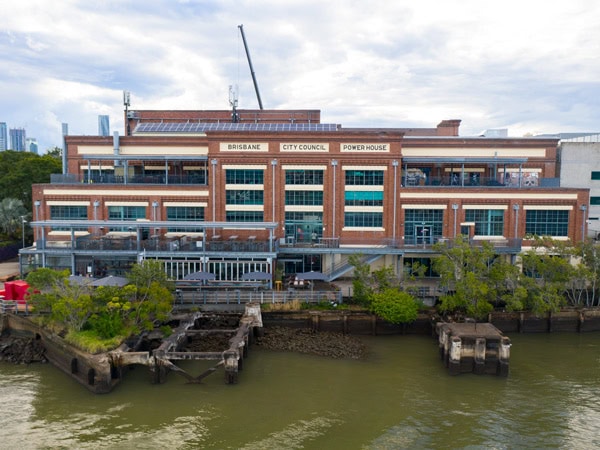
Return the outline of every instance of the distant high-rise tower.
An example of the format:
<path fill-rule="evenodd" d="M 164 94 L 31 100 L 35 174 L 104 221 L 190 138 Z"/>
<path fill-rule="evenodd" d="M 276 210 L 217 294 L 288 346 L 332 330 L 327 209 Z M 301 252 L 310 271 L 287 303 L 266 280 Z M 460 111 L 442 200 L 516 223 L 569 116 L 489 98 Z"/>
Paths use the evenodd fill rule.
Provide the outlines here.
<path fill-rule="evenodd" d="M 110 132 L 109 117 L 108 115 L 99 115 L 98 118 L 98 132 L 99 136 L 110 136 Z"/>
<path fill-rule="evenodd" d="M 27 138 L 26 141 L 26 151 L 31 153 L 38 154 L 38 146 L 37 139 L 35 138 Z"/>
<path fill-rule="evenodd" d="M 5 122 L 0 122 L 0 151 L 2 151 L 7 150 L 8 146 L 7 135 L 7 126 Z"/>
<path fill-rule="evenodd" d="M 21 128 L 18 128 L 9 130 L 10 138 L 10 149 L 17 151 L 25 151 L 26 147 L 26 133 L 25 129 Z"/>

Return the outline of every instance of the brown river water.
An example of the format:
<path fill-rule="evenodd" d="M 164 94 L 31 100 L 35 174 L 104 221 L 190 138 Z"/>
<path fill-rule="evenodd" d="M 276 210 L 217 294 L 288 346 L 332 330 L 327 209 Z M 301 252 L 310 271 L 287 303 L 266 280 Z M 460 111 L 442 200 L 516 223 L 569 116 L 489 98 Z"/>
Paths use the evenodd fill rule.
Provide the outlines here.
<path fill-rule="evenodd" d="M 277 352 L 251 347 L 237 385 L 225 385 L 222 370 L 212 374 L 199 385 L 187 384 L 183 377 L 170 372 L 164 385 L 152 385 L 146 367 L 136 367 L 111 394 L 103 395 L 92 394 L 50 365 L 17 366 L 0 362 L 0 448 L 15 449 L 334 449 L 600 449 L 600 333 L 509 335 L 512 341 L 509 377 L 503 378 L 465 374 L 450 377 L 439 358 L 436 339 L 424 336 L 363 337 L 370 351 L 366 360 L 337 360 L 301 354 Z M 189 371 L 199 373 L 209 366 L 203 362 L 187 362 Z"/>

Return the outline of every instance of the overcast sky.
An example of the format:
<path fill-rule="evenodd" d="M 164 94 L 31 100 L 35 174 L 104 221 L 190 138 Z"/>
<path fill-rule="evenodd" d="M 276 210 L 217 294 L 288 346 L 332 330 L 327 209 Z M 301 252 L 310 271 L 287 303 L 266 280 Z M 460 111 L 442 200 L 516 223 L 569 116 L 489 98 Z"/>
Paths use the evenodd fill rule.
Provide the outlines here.
<path fill-rule="evenodd" d="M 111 131 L 123 132 L 123 89 L 131 92 L 131 109 L 229 109 L 229 85 L 239 85 L 239 109 L 259 108 L 238 26 L 243 24 L 264 108 L 321 109 L 322 122 L 354 126 L 400 127 L 432 127 L 444 119 L 462 119 L 460 135 L 475 135 L 490 128 L 508 128 L 510 136 L 577 131 L 600 131 L 600 2 L 593 0 L 550 2 L 546 0 L 506 0 L 502 2 L 483 0 L 299 0 L 223 0 L 219 1 L 173 0 L 59 0 L 19 0 L 3 2 L 0 21 L 0 121 L 11 127 L 26 127 L 27 136 L 38 138 L 41 152 L 61 143 L 61 122 L 69 123 L 69 134 L 98 134 L 98 114 L 110 114 Z"/>

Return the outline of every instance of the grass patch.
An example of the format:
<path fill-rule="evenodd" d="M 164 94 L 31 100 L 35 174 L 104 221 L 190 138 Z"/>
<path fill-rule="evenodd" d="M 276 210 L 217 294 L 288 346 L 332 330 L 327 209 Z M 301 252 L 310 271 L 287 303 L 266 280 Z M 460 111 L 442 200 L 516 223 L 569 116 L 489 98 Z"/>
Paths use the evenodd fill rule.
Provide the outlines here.
<path fill-rule="evenodd" d="M 65 336 L 65 340 L 70 344 L 84 351 L 92 354 L 96 354 L 116 349 L 124 341 L 124 337 L 120 336 L 107 339 L 100 338 L 93 330 L 84 330 L 86 331 L 70 332 Z"/>

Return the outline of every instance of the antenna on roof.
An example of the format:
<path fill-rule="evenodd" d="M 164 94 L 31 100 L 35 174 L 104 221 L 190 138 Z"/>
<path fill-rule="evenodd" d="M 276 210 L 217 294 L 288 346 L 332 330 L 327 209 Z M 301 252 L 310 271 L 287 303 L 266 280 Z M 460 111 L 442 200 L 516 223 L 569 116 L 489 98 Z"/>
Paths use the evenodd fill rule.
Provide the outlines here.
<path fill-rule="evenodd" d="M 238 101 L 238 86 L 236 85 L 230 85 L 229 88 L 229 103 L 232 108 L 232 122 L 234 123 L 238 123 L 239 121 L 239 115 L 237 111 Z"/>
<path fill-rule="evenodd" d="M 252 78 L 256 93 L 260 109 L 263 110 L 262 100 L 261 99 L 256 78 L 252 63 L 243 28 L 243 25 L 239 25 L 238 27 L 240 30 L 241 36 L 244 44 L 245 50 L 247 57 Z"/>
<path fill-rule="evenodd" d="M 123 93 L 123 103 L 125 107 L 126 132 L 126 135 L 129 136 L 130 134 L 129 116 L 128 109 L 130 105 L 130 92 L 124 90 Z"/>

